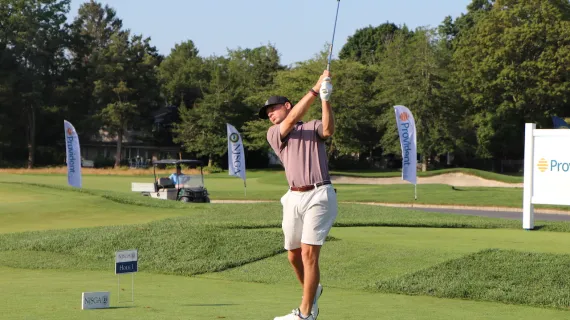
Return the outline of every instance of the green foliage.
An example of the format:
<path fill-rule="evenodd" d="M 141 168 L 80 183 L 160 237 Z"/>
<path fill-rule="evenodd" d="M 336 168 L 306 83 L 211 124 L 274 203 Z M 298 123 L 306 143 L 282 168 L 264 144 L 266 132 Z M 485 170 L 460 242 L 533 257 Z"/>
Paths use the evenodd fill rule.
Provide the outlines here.
<path fill-rule="evenodd" d="M 158 77 L 162 87 L 162 91 L 168 102 L 174 105 L 179 106 L 183 105 L 191 107 L 197 99 L 202 96 L 201 88 L 206 84 L 208 75 L 202 58 L 198 56 L 199 51 L 191 40 L 178 44 L 176 43 L 169 56 L 165 58 L 158 68 Z"/>
<path fill-rule="evenodd" d="M 98 136 L 101 128 L 117 140 L 117 151 L 122 150 L 121 139 L 128 131 L 141 133 L 134 138 L 147 143 L 180 144 L 192 155 L 209 157 L 210 163 L 221 163 L 226 151 L 226 123 L 230 123 L 243 133 L 245 148 L 262 155 L 270 152 L 266 139 L 269 122 L 257 120 L 257 110 L 271 94 L 285 95 L 295 102 L 305 95 L 327 64 L 328 45 L 309 59 L 288 67 L 281 66 L 278 49 L 271 43 L 252 48 L 232 48 L 223 56 L 202 57 L 192 39 L 177 43 L 165 59 L 159 55 L 149 39 L 124 29 L 119 15 L 113 8 L 93 0 L 83 3 L 72 22 L 66 24 L 70 0 L 7 0 L 0 3 L 0 106 L 0 162 L 35 164 L 35 147 L 50 152 L 38 152 L 38 162 L 59 162 L 56 150 L 61 149 L 62 129 L 54 124 L 66 118 L 76 126 L 82 142 Z M 332 100 L 336 126 L 335 135 L 326 142 L 331 167 L 368 167 L 401 154 L 393 110 L 394 105 L 405 105 L 414 113 L 418 128 L 419 151 L 431 167 L 443 167 L 437 156 L 452 152 L 456 159 L 454 165 L 463 166 L 487 159 L 521 159 L 523 155 L 522 135 L 524 122 L 536 122 L 540 127 L 550 128 L 550 116 L 568 117 L 566 106 L 570 97 L 570 50 L 570 5 L 564 0 L 473 0 L 459 17 L 446 16 L 437 28 L 418 28 L 414 30 L 388 22 L 357 29 L 340 51 L 339 59 L 332 62 L 334 92 Z M 163 130 L 153 130 L 153 111 L 166 106 L 178 108 L 180 114 L 170 114 Z M 314 106 L 304 120 L 320 118 L 320 107 Z"/>
<path fill-rule="evenodd" d="M 224 171 L 221 167 L 216 165 L 217 164 L 211 164 L 213 165 L 204 167 L 204 172 L 207 173 L 220 173 Z"/>
<path fill-rule="evenodd" d="M 277 51 L 273 46 L 269 45 L 253 49 L 244 49 L 230 50 L 227 57 L 210 57 L 202 60 L 202 68 L 206 73 L 201 83 L 201 93 L 200 98 L 196 99 L 193 105 L 182 104 L 179 110 L 180 122 L 174 125 L 173 131 L 175 135 L 174 141 L 182 144 L 186 151 L 194 153 L 198 156 L 207 156 L 211 165 L 213 161 L 218 161 L 227 151 L 227 134 L 226 123 L 230 123 L 239 130 L 244 123 L 255 118 L 259 107 L 265 98 L 264 93 L 273 82 L 273 78 L 278 70 L 282 69 Z"/>
<path fill-rule="evenodd" d="M 384 44 L 391 39 L 397 34 L 411 35 L 406 26 L 401 28 L 392 23 L 387 22 L 375 27 L 369 26 L 358 30 L 351 36 L 349 36 L 346 43 L 340 51 L 339 56 L 340 59 L 347 59 L 360 62 L 367 65 L 376 64 L 380 62 L 385 49 Z"/>
<path fill-rule="evenodd" d="M 477 155 L 481 157 L 502 156 L 506 154 L 522 154 L 521 144 L 523 131 L 521 126 L 525 122 L 536 122 L 540 125 L 546 125 L 549 115 L 564 114 L 570 95 L 570 74 L 566 68 L 560 67 L 570 64 L 570 53 L 567 49 L 570 43 L 570 7 L 567 2 L 555 0 L 511 1 L 496 1 L 491 10 L 476 20 L 474 25 L 460 38 L 453 58 L 456 69 L 455 79 L 464 98 L 470 102 L 467 112 L 469 123 L 477 138 Z"/>
<path fill-rule="evenodd" d="M 0 84 L 0 101 L 4 102 L 5 107 L 2 113 L 10 116 L 11 125 L 7 127 L 24 133 L 25 141 L 13 141 L 26 146 L 28 150 L 27 165 L 30 168 L 34 166 L 37 135 L 47 125 L 40 120 L 52 109 L 56 109 L 54 95 L 57 87 L 63 84 L 63 67 L 66 63 L 64 52 L 66 37 L 65 24 L 66 14 L 69 10 L 70 0 L 8 0 L 0 2 L 0 19 L 2 26 L 0 33 L 0 53 L 2 57 L 2 70 Z"/>
<path fill-rule="evenodd" d="M 267 133 L 268 129 L 272 126 L 271 122 L 266 120 L 260 119 L 250 121 L 246 122 L 242 128 L 242 134 L 244 143 L 248 148 L 250 150 L 263 150 L 267 152 L 271 152 L 271 149 L 268 143 L 267 138 Z"/>
<path fill-rule="evenodd" d="M 433 31 L 418 29 L 411 38 L 404 35 L 398 35 L 387 43 L 376 84 L 383 89 L 378 96 L 379 101 L 389 103 L 390 108 L 385 108 L 383 116 L 377 120 L 377 125 L 384 134 L 382 138 L 382 145 L 387 153 L 401 154 L 401 150 L 392 105 L 402 105 L 408 107 L 414 116 L 418 134 L 418 153 L 423 155 L 425 160 L 435 154 L 454 151 L 457 144 L 459 111 L 457 108 L 454 91 L 449 90 L 449 74 L 448 69 L 449 55 L 446 47 L 439 44 Z"/>
<path fill-rule="evenodd" d="M 98 75 L 99 79 L 95 81 L 93 96 L 104 105 L 99 113 L 103 125 L 113 134 L 117 134 L 117 153 L 115 165 L 119 166 L 121 159 L 121 145 L 125 131 L 134 127 L 149 127 L 151 122 L 151 113 L 158 108 L 159 90 L 155 70 L 160 61 L 155 47 L 151 46 L 149 38 L 144 39 L 139 35 L 130 37 L 130 31 L 121 31 L 112 34 L 108 46 L 101 51 L 103 56 L 101 66 L 103 71 Z"/>

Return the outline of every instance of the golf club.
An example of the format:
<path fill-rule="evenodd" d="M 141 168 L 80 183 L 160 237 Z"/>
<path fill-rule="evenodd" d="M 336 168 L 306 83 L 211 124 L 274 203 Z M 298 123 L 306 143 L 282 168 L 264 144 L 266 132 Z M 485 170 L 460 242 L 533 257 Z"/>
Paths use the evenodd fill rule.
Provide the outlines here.
<path fill-rule="evenodd" d="M 337 20 L 338 16 L 338 12 L 340 3 L 340 0 L 337 0 L 337 9 L 336 14 L 334 27 L 333 31 L 333 35 L 330 47 L 329 57 L 328 59 L 327 70 L 330 71 L 330 65 L 332 57 L 334 40 L 336 29 Z"/>

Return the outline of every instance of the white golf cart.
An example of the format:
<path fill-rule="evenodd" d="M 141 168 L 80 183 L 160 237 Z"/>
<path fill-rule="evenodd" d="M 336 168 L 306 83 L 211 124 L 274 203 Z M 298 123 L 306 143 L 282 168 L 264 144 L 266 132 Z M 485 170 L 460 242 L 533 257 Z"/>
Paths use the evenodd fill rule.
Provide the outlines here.
<path fill-rule="evenodd" d="M 209 193 L 204 186 L 203 162 L 199 160 L 176 160 L 170 159 L 168 160 L 159 160 L 153 162 L 154 183 L 138 183 L 132 182 L 132 192 L 139 192 L 144 196 L 149 196 L 156 199 L 171 200 L 186 202 L 193 202 L 210 203 Z M 190 167 L 200 167 L 200 174 L 183 174 L 178 177 L 178 182 L 176 185 L 169 177 L 163 177 L 157 178 L 156 173 L 156 167 L 159 165 L 174 165 L 179 166 L 184 163 Z"/>

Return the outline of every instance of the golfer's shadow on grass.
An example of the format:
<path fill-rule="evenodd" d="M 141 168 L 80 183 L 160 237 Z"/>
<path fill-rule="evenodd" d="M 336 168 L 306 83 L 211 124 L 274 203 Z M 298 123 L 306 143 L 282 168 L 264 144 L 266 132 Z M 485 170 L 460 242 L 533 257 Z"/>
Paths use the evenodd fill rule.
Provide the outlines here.
<path fill-rule="evenodd" d="M 454 186 L 451 186 L 451 189 L 455 191 L 471 191 L 469 192 L 478 191 L 488 191 L 486 190 L 480 189 L 476 189 L 480 187 L 470 187 L 470 189 L 467 189 Z"/>
<path fill-rule="evenodd" d="M 231 304 L 226 304 L 220 303 L 222 304 L 184 304 L 180 306 L 193 307 L 211 307 L 228 306 L 232 306 L 237 305 L 239 304 L 235 304 L 229 303 Z"/>

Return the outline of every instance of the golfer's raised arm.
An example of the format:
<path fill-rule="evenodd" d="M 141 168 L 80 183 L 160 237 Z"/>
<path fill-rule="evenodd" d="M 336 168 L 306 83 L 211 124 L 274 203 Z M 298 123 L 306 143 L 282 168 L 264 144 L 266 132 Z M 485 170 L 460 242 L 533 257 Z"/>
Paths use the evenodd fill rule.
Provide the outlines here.
<path fill-rule="evenodd" d="M 322 132 L 321 137 L 323 138 L 327 138 L 331 137 L 334 133 L 335 128 L 334 121 L 334 117 L 331 105 L 329 101 L 323 100 L 322 101 Z"/>
<path fill-rule="evenodd" d="M 308 92 L 291 110 L 288 115 L 283 121 L 280 125 L 280 132 L 281 138 L 286 137 L 290 132 L 295 124 L 296 123 L 301 120 L 308 110 L 310 106 L 316 98 L 320 89 L 322 81 L 330 75 L 329 71 L 325 70 L 313 88 L 312 87 L 313 92 Z"/>

